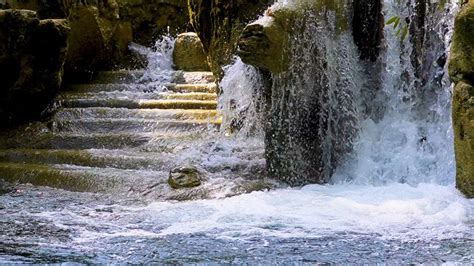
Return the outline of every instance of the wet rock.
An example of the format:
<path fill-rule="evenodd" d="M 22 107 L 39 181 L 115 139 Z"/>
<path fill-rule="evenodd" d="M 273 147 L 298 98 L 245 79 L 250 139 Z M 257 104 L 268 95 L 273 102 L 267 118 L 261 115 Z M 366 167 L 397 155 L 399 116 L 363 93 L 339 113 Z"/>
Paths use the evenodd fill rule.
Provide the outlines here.
<path fill-rule="evenodd" d="M 467 196 L 473 198 L 474 196 L 474 87 L 462 81 L 456 84 L 453 96 L 453 123 L 455 144 L 456 166 L 456 180 L 457 188 Z"/>
<path fill-rule="evenodd" d="M 360 52 L 360 59 L 365 60 L 376 61 L 379 54 L 381 42 L 383 38 L 384 20 L 382 13 L 382 5 L 381 0 L 354 0 L 353 2 L 354 14 L 352 20 L 353 35 L 355 43 L 358 47 Z"/>
<path fill-rule="evenodd" d="M 178 168 L 171 171 L 170 172 L 168 180 L 168 184 L 173 188 L 175 189 L 186 188 L 191 188 L 196 187 L 201 185 L 202 178 L 201 174 L 196 168 L 192 167 L 181 167 L 183 168 Z"/>
<path fill-rule="evenodd" d="M 263 70 L 275 73 L 279 73 L 287 70 L 288 64 L 288 57 L 287 53 L 288 49 L 288 33 L 289 29 L 283 26 L 288 24 L 289 17 L 283 12 L 279 12 L 277 16 L 269 16 L 266 18 L 250 24 L 245 27 L 239 40 L 237 54 L 241 57 L 242 61 L 248 64 L 253 65 Z"/>
<path fill-rule="evenodd" d="M 474 84 L 474 1 L 471 1 L 464 6 L 458 15 L 455 21 L 455 28 L 453 36 L 450 56 L 449 65 L 449 76 L 456 82 L 463 80 L 467 80 Z"/>
<path fill-rule="evenodd" d="M 177 69 L 187 71 L 210 71 L 209 67 L 202 43 L 199 38 L 197 34 L 192 32 L 185 33 L 179 34 L 176 40 L 173 55 L 174 64 Z"/>
<path fill-rule="evenodd" d="M 210 67 L 213 73 L 220 79 L 223 75 L 222 67 L 230 63 L 236 49 L 236 44 L 243 29 L 249 22 L 256 19 L 268 6 L 274 2 L 273 0 L 247 0 L 229 1 L 217 0 L 215 1 L 201 0 L 188 1 L 188 5 L 190 20 L 193 28 L 200 38 L 203 44 L 205 51 L 208 55 Z"/>
<path fill-rule="evenodd" d="M 9 125 L 13 123 L 25 121 L 39 117 L 55 96 L 61 86 L 64 62 L 67 49 L 67 39 L 69 28 L 65 20 L 56 20 L 52 19 L 40 20 L 35 11 L 21 10 L 0 10 L 0 71 L 2 75 L 0 82 L 0 127 Z"/>
<path fill-rule="evenodd" d="M 453 111 L 452 109 L 456 163 L 456 187 L 468 197 L 473 198 L 474 196 L 474 94 L 474 1 L 470 0 L 462 9 L 456 19 L 452 45 L 449 61 L 449 73 L 452 80 L 456 83 L 453 94 Z"/>
<path fill-rule="evenodd" d="M 7 194 L 13 191 L 14 190 L 14 186 L 9 183 L 5 182 L 4 180 L 0 179 L 0 196 L 6 194 Z M 2 207 L 0 204 L 0 209 L 2 209 Z"/>

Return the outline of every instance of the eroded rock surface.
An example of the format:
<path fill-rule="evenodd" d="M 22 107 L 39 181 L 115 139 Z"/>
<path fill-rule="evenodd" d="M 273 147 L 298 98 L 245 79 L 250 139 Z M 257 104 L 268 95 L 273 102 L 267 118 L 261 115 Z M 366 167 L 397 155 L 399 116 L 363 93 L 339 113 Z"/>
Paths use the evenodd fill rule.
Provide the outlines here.
<path fill-rule="evenodd" d="M 67 39 L 69 28 L 65 20 L 56 20 L 52 19 L 40 20 L 35 11 L 21 10 L 0 10 L 0 72 L 3 76 L 0 80 L 0 127 L 9 125 L 14 122 L 20 122 L 39 117 L 60 89 L 62 81 L 63 66 L 67 50 Z"/>

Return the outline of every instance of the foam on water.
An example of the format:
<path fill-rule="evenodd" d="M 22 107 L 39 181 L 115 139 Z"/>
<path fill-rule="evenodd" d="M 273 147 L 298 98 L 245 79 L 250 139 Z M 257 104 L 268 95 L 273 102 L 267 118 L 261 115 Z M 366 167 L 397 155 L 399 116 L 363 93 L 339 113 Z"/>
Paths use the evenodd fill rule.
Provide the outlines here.
<path fill-rule="evenodd" d="M 350 238 L 365 235 L 387 240 L 416 241 L 436 241 L 447 239 L 472 237 L 472 225 L 473 201 L 465 199 L 452 187 L 430 184 L 421 184 L 414 186 L 403 184 L 392 184 L 378 187 L 370 186 L 346 185 L 328 186 L 312 185 L 297 189 L 284 189 L 267 192 L 257 192 L 224 199 L 174 203 L 170 202 L 157 202 L 141 208 L 123 208 L 119 214 L 105 214 L 95 218 L 101 221 L 87 222 L 88 218 L 84 222 L 113 229 L 106 232 L 83 231 L 77 241 L 89 241 L 96 238 L 138 234 L 143 237 L 162 237 L 179 234 L 189 234 L 210 233 L 215 237 L 226 239 L 244 239 L 258 237 L 299 238 L 316 238 L 346 233 Z M 147 224 L 149 228 L 137 230 L 137 223 Z"/>
<path fill-rule="evenodd" d="M 175 38 L 169 35 L 161 36 L 161 39 L 157 40 L 153 48 L 148 48 L 138 44 L 132 43 L 129 48 L 133 51 L 147 58 L 148 66 L 146 67 L 144 75 L 140 78 L 139 82 L 144 83 L 146 82 L 149 87 L 154 87 L 152 86 L 156 84 L 155 89 L 162 89 L 164 84 L 168 83 L 172 80 L 173 76 L 173 59 L 172 55 L 174 48 Z"/>

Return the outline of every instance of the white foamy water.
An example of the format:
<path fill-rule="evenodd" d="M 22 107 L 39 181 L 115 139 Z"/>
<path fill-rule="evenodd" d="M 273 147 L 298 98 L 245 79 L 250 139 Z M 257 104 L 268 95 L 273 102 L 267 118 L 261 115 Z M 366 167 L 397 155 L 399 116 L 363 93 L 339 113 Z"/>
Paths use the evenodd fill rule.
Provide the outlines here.
<path fill-rule="evenodd" d="M 377 187 L 372 186 L 342 185 L 329 186 L 311 185 L 296 189 L 284 189 L 267 192 L 257 192 L 224 199 L 173 203 L 169 202 L 157 202 L 141 208 L 122 208 L 119 213 L 101 215 L 93 218 L 101 221 L 88 222 L 92 217 L 85 218 L 84 223 L 106 226 L 112 230 L 101 233 L 86 231 L 76 240 L 81 242 L 103 237 L 112 237 L 137 234 L 142 237 L 162 237 L 174 235 L 208 233 L 218 238 L 227 239 L 242 239 L 261 237 L 298 238 L 315 238 L 347 233 L 348 238 L 359 237 L 365 235 L 385 240 L 418 241 L 436 241 L 448 239 L 472 237 L 473 221 L 473 200 L 464 199 L 453 187 L 430 184 L 420 184 L 416 186 L 401 184 L 390 185 Z"/>
<path fill-rule="evenodd" d="M 219 109 L 223 115 L 222 131 L 226 132 L 228 136 L 235 133 L 242 137 L 247 137 L 256 136 L 263 137 L 263 103 L 264 105 L 263 92 L 264 88 L 261 75 L 254 67 L 244 64 L 240 58 L 234 58 L 235 62 L 224 69 L 225 74 L 220 84 L 221 90 L 221 94 L 219 98 Z M 240 130 L 231 129 L 237 126 Z"/>
<path fill-rule="evenodd" d="M 148 65 L 147 66 L 144 74 L 139 80 L 140 83 L 146 83 L 150 87 L 156 84 L 156 89 L 162 89 L 162 86 L 166 83 L 168 83 L 172 80 L 174 71 L 173 68 L 173 59 L 172 55 L 174 50 L 175 38 L 169 35 L 164 35 L 161 39 L 157 40 L 154 47 L 152 48 L 145 47 L 136 43 L 132 43 L 129 48 L 133 51 L 147 58 Z"/>

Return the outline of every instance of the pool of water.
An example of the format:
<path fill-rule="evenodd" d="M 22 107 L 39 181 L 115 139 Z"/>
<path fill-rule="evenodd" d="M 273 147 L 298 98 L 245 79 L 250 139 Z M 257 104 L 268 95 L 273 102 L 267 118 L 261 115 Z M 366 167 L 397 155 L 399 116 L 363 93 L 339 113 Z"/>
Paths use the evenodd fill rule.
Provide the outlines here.
<path fill-rule="evenodd" d="M 429 184 L 414 186 L 394 184 L 380 187 L 348 185 L 320 186 L 314 185 L 298 188 L 258 192 L 227 198 L 179 202 L 144 200 L 137 197 L 115 197 L 111 195 L 70 192 L 42 187 L 23 185 L 16 186 L 13 191 L 0 197 L 0 263 L 16 262 L 35 263 L 151 263 L 258 263 L 263 264 L 286 263 L 442 263 L 449 262 L 474 263 L 474 200 L 464 199 L 454 187 Z"/>

